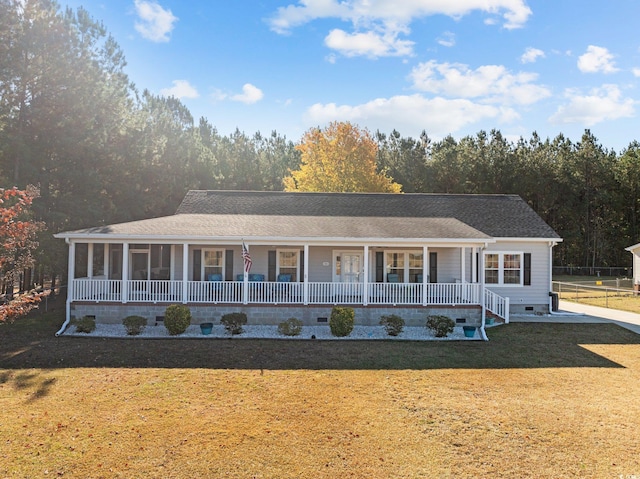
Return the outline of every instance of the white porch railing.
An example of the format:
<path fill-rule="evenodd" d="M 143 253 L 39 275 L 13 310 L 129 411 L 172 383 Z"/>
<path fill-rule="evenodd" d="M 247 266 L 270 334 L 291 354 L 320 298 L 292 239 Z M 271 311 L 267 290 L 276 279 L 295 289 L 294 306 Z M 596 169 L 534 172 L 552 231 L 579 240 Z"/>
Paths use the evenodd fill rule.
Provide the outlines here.
<path fill-rule="evenodd" d="M 509 298 L 500 296 L 493 292 L 485 288 L 484 295 L 484 305 L 487 310 L 492 313 L 504 319 L 505 323 L 509 323 Z"/>
<path fill-rule="evenodd" d="M 72 288 L 70 292 L 72 300 L 77 301 L 115 302 L 120 302 L 122 299 L 122 281 L 118 280 L 84 279 L 73 279 Z"/>
<path fill-rule="evenodd" d="M 367 297 L 363 283 L 310 282 L 306 284 L 307 296 L 305 301 L 305 283 L 261 282 L 248 282 L 248 298 L 244 299 L 244 283 L 232 281 L 211 282 L 205 281 L 187 281 L 186 303 L 216 303 L 309 304 L 364 304 L 387 305 L 481 305 L 481 285 L 476 283 L 367 283 Z M 150 280 L 126 280 L 74 279 L 71 290 L 71 301 L 119 302 L 123 301 L 156 303 L 161 302 L 183 302 L 185 298 L 183 293 L 184 281 Z M 501 316 L 500 307 L 500 297 L 496 295 L 488 296 L 485 292 L 485 304 L 493 312 Z"/>
<path fill-rule="evenodd" d="M 367 296 L 364 295 L 365 288 L 362 283 L 307 282 L 307 298 L 305 303 L 305 283 L 253 282 L 248 283 L 248 298 L 244 299 L 244 283 L 232 281 L 213 282 L 203 281 L 187 281 L 187 303 L 268 304 L 361 304 L 384 305 L 481 305 L 483 300 L 486 310 L 509 322 L 509 299 L 501 296 L 487 289 L 482 293 L 481 285 L 476 283 L 371 283 L 367 285 Z M 121 302 L 125 299 L 122 292 L 126 292 L 126 302 L 158 303 L 162 302 L 181 303 L 184 299 L 182 281 L 151 280 L 127 280 L 85 279 L 73 279 L 70 301 Z"/>

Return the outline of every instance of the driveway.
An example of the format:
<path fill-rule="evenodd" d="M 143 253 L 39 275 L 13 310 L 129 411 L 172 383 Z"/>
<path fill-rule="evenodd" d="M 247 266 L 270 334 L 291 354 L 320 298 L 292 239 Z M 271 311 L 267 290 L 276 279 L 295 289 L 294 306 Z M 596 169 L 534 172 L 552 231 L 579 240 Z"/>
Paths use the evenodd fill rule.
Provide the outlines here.
<path fill-rule="evenodd" d="M 510 321 L 515 322 L 546 322 L 569 323 L 604 323 L 611 322 L 634 332 L 640 335 L 640 314 L 570 302 L 561 300 L 559 303 L 559 312 L 544 316 L 526 315 L 511 315 Z"/>

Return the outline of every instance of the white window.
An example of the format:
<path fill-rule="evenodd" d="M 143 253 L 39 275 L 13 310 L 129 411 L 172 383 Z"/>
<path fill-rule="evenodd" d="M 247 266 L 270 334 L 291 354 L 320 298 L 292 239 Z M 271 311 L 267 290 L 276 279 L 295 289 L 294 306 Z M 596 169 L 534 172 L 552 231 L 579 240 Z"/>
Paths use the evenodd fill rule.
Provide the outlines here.
<path fill-rule="evenodd" d="M 423 269 L 423 253 L 422 252 L 418 253 L 408 253 L 409 278 L 409 282 L 414 283 L 422 283 Z"/>
<path fill-rule="evenodd" d="M 277 271 L 277 275 L 290 275 L 290 281 L 296 282 L 299 277 L 299 250 L 278 250 L 277 265 L 276 263 Z"/>
<path fill-rule="evenodd" d="M 484 274 L 485 284 L 492 285 L 504 285 L 523 286 L 523 253 L 517 252 L 491 252 L 484 254 Z"/>
<path fill-rule="evenodd" d="M 422 282 L 423 266 L 423 253 L 415 251 L 387 251 L 385 257 L 385 282 L 397 282 L 401 283 L 410 282 Z"/>
<path fill-rule="evenodd" d="M 224 250 L 204 249 L 202 252 L 202 278 L 212 280 L 214 280 L 214 275 L 218 275 L 215 277 L 219 280 L 224 279 Z"/>

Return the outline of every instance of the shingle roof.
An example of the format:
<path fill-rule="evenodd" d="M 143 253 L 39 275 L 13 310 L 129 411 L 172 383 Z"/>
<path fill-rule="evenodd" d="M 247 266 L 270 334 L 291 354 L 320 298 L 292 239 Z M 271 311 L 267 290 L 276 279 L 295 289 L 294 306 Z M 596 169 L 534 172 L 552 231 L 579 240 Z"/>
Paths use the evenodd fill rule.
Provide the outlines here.
<path fill-rule="evenodd" d="M 561 239 L 519 196 L 511 195 L 384 194 L 354 193 L 305 193 L 193 190 L 188 192 L 175 215 L 61 233 L 57 237 L 94 237 L 107 236 L 143 238 L 183 238 L 187 239 L 262 238 L 372 239 L 407 240 L 433 239 L 482 241 L 493 238 L 526 238 Z"/>
<path fill-rule="evenodd" d="M 429 194 L 337 193 L 306 193 L 192 190 L 188 192 L 176 214 L 206 214 L 313 217 L 388 218 L 448 218 L 455 219 L 487 235 L 494 237 L 560 239 L 559 235 L 517 195 L 477 195 Z"/>
<path fill-rule="evenodd" d="M 415 239 L 428 238 L 432 239 L 449 238 L 482 240 L 490 237 L 457 220 L 449 218 L 415 218 L 408 222 L 406 218 L 304 216 L 300 217 L 271 215 L 205 214 L 177 214 L 177 215 L 106 226 L 90 228 L 73 232 L 77 235 L 108 235 L 144 237 L 181 237 L 187 235 L 194 238 L 297 238 L 348 238 Z"/>

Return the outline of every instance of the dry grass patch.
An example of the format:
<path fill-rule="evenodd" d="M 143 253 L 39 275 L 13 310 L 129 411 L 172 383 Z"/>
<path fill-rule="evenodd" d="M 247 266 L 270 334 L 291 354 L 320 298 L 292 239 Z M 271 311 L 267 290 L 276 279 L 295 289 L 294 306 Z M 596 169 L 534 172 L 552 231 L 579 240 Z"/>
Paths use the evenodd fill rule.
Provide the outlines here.
<path fill-rule="evenodd" d="M 598 296 L 590 295 L 586 295 L 576 298 L 575 295 L 567 294 L 561 298 L 568 301 L 582 303 L 590 305 L 614 309 L 623 311 L 627 311 L 640 314 L 640 297 L 636 295 L 610 295 L 606 296 L 603 294 Z"/>
<path fill-rule="evenodd" d="M 214 340 L 106 340 L 83 338 L 52 338 L 57 324 L 26 322 L 0 327 L 0 438 L 0 477 L 76 477 L 80 478 L 149 477 L 303 478 L 562 477 L 612 478 L 640 473 L 638 397 L 640 393 L 640 338 L 621 328 L 608 325 L 515 324 L 490 330 L 491 342 L 428 343 Z"/>
<path fill-rule="evenodd" d="M 554 290 L 559 292 L 559 298 L 563 300 L 619 310 L 627 311 L 640 314 L 640 296 L 633 291 L 633 287 L 632 280 L 621 280 L 601 278 L 588 278 L 584 281 L 578 280 L 574 277 L 572 280 L 568 279 L 562 279 L 563 283 L 554 283 Z M 561 280 L 554 278 L 554 282 Z"/>

